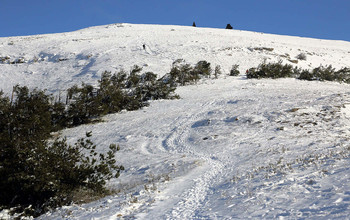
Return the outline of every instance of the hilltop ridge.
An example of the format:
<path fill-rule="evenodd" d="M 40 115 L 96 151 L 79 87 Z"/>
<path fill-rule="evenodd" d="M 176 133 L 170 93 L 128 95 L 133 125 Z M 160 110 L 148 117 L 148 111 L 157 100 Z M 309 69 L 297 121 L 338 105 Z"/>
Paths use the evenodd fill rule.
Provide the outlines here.
<path fill-rule="evenodd" d="M 0 38 L 0 86 L 5 92 L 9 92 L 15 84 L 27 85 L 32 88 L 37 87 L 51 91 L 63 90 L 75 84 L 86 83 L 94 83 L 105 70 L 114 72 L 123 69 L 127 71 L 134 65 L 139 65 L 146 71 L 151 71 L 161 76 L 170 71 L 172 63 L 178 59 L 183 59 L 192 64 L 196 63 L 200 60 L 206 60 L 214 66 L 219 64 L 227 74 L 233 64 L 239 64 L 241 72 L 256 66 L 265 60 L 268 62 L 280 60 L 304 68 L 313 68 L 320 65 L 332 65 L 337 68 L 349 67 L 350 59 L 350 42 L 313 39 L 307 38 L 284 36 L 236 30 L 161 25 L 112 24 L 87 28 L 72 32 L 31 36 Z M 303 61 L 295 58 L 303 52 L 308 58 Z"/>

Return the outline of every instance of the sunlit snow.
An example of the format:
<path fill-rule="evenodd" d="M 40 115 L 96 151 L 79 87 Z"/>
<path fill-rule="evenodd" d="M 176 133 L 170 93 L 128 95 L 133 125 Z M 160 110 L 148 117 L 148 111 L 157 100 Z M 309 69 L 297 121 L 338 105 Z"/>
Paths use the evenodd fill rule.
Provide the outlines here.
<path fill-rule="evenodd" d="M 153 101 L 150 106 L 137 111 L 119 113 L 105 116 L 102 122 L 64 130 L 62 134 L 72 143 L 85 135 L 86 131 L 92 131 L 92 139 L 103 152 L 112 143 L 120 144 L 121 150 L 117 155 L 117 161 L 126 168 L 119 178 L 108 182 L 109 187 L 119 192 L 115 195 L 87 204 L 66 206 L 41 216 L 42 219 L 213 219 L 281 218 L 346 219 L 350 214 L 350 161 L 349 157 L 350 123 L 350 85 L 331 82 L 302 81 L 295 79 L 279 79 L 249 80 L 244 77 L 245 70 L 262 62 L 282 61 L 304 68 L 312 68 L 332 64 L 334 68 L 350 67 L 350 42 L 324 40 L 274 35 L 235 30 L 152 25 L 114 24 L 105 26 L 94 27 L 67 33 L 21 37 L 0 38 L 0 57 L 8 57 L 0 66 L 0 86 L 6 94 L 10 94 L 14 85 L 18 83 L 33 88 L 38 87 L 58 95 L 74 84 L 87 83 L 95 84 L 104 70 L 115 72 L 122 69 L 128 70 L 135 64 L 142 66 L 144 71 L 152 71 L 160 76 L 170 71 L 173 61 L 181 58 L 192 64 L 204 60 L 222 67 L 223 74 L 217 79 L 204 79 L 196 85 L 179 87 L 176 91 L 182 99 Z M 227 76 L 233 64 L 240 64 L 241 75 L 236 77 Z M 308 58 L 295 64 L 296 56 L 304 52 Z M 21 58 L 23 63 L 9 64 Z M 0 217 L 7 215 L 4 210 Z"/>

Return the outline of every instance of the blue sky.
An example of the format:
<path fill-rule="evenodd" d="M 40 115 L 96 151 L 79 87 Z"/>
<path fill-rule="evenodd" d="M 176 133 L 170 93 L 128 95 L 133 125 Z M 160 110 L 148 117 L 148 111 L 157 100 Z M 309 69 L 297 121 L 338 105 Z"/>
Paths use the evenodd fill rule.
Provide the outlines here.
<path fill-rule="evenodd" d="M 66 32 L 92 26 L 117 23 L 158 24 L 191 25 L 194 20 L 198 27 L 224 28 L 228 22 L 236 29 L 278 34 L 287 35 L 350 41 L 350 0 L 229 0 L 179 0 L 175 1 L 165 0 L 0 0 L 0 37 Z"/>

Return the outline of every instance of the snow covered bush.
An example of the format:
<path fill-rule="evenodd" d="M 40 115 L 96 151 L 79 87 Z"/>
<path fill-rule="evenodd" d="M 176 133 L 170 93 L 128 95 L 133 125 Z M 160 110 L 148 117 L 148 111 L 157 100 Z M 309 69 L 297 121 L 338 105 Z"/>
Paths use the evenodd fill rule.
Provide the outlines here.
<path fill-rule="evenodd" d="M 171 83 L 175 83 L 174 84 L 183 86 L 187 84 L 190 84 L 190 82 L 194 82 L 199 80 L 199 77 L 193 72 L 193 68 L 189 65 L 191 64 L 184 64 L 177 66 L 173 66 L 169 74 L 170 74 L 170 80 L 167 82 Z"/>
<path fill-rule="evenodd" d="M 103 115 L 111 113 L 115 113 L 125 109 L 128 110 L 136 110 L 148 105 L 148 100 L 171 99 L 179 97 L 174 92 L 176 88 L 173 84 L 167 83 L 161 80 L 157 80 L 156 74 L 149 72 L 140 75 L 142 68 L 135 65 L 131 70 L 128 76 L 126 72 L 121 71 L 113 75 L 107 71 L 103 73 L 97 87 L 95 89 L 93 86 L 84 84 L 80 87 L 74 86 L 69 89 L 67 99 L 69 104 L 67 114 L 68 126 L 75 126 L 87 123 Z"/>
<path fill-rule="evenodd" d="M 237 64 L 233 65 L 230 71 L 230 74 L 228 75 L 233 76 L 238 76 L 240 74 L 239 69 L 238 71 L 239 66 L 240 65 Z"/>
<path fill-rule="evenodd" d="M 280 61 L 276 63 L 266 63 L 264 62 L 260 64 L 257 68 L 251 68 L 247 71 L 246 76 L 247 74 L 247 78 L 274 78 L 272 79 L 279 78 L 294 77 L 295 75 L 295 70 L 292 65 L 287 64 L 283 65 L 281 61 Z"/>
<path fill-rule="evenodd" d="M 348 68 L 343 68 L 339 70 L 336 71 L 332 66 L 333 65 L 326 66 L 322 66 L 317 67 L 310 71 L 307 70 L 303 70 L 300 74 L 298 78 L 298 79 L 307 80 L 332 81 L 350 83 L 350 69 Z"/>
<path fill-rule="evenodd" d="M 208 62 L 203 60 L 201 61 L 200 61 L 195 65 L 194 70 L 195 71 L 197 75 L 201 76 L 210 77 L 211 73 L 212 73 L 211 64 Z"/>
<path fill-rule="evenodd" d="M 13 212 L 36 216 L 52 208 L 72 202 L 74 192 L 83 189 L 89 189 L 101 194 L 106 193 L 105 184 L 107 180 L 118 176 L 123 167 L 116 165 L 115 154 L 120 148 L 115 145 L 110 145 L 108 153 L 98 154 L 95 150 L 96 146 L 88 139 L 83 138 L 78 140 L 74 145 L 67 144 L 65 139 L 58 139 L 54 141 L 48 141 L 50 134 L 53 129 L 52 122 L 52 113 L 51 96 L 46 95 L 44 91 L 34 90 L 30 92 L 28 88 L 16 86 L 11 100 L 0 93 L 0 141 L 1 145 L 0 152 L 0 208 L 12 208 Z M 87 138 L 92 134 L 87 133 Z"/>
<path fill-rule="evenodd" d="M 301 80 L 307 80 L 312 81 L 310 80 L 315 80 L 313 76 L 312 72 L 311 72 L 308 70 L 298 70 L 298 74 L 299 73 L 297 78 Z"/>
<path fill-rule="evenodd" d="M 350 68 L 344 67 L 346 68 L 342 68 L 335 73 L 338 79 L 338 81 L 348 83 L 350 83 Z"/>
<path fill-rule="evenodd" d="M 305 61 L 307 58 L 306 54 L 305 53 L 301 53 L 297 55 L 296 58 L 296 59 Z"/>
<path fill-rule="evenodd" d="M 315 80 L 326 81 L 333 81 L 338 80 L 337 74 L 336 73 L 335 68 L 334 68 L 330 65 L 325 67 L 321 65 L 322 66 L 316 67 L 318 68 L 313 69 L 312 74 L 314 76 Z"/>
<path fill-rule="evenodd" d="M 181 59 L 179 59 L 173 62 L 173 66 L 169 73 L 164 76 L 161 80 L 167 84 L 170 85 L 175 86 L 180 85 L 182 86 L 196 83 L 196 82 L 202 78 L 207 77 L 207 78 L 211 76 L 212 70 L 211 65 L 209 62 L 205 61 L 200 61 L 194 66 L 192 66 Z"/>
<path fill-rule="evenodd" d="M 80 88 L 76 85 L 68 89 L 67 95 L 67 99 L 69 102 L 69 106 L 67 112 L 68 126 L 76 126 L 81 124 L 85 124 L 91 121 L 91 119 L 96 117 L 100 114 L 100 109 L 96 100 L 96 93 L 93 86 L 84 84 Z"/>
<path fill-rule="evenodd" d="M 157 75 L 151 72 L 147 72 L 142 75 L 141 74 L 141 79 L 139 84 L 136 89 L 136 94 L 138 95 L 138 99 L 139 99 L 143 102 L 145 102 L 149 100 L 170 99 L 178 98 L 178 96 L 173 94 L 176 88 L 176 87 L 169 84 L 167 84 L 160 80 L 156 80 L 157 76 Z"/>
<path fill-rule="evenodd" d="M 350 68 L 344 68 L 337 70 L 330 65 L 328 66 L 322 66 L 322 65 L 311 70 L 304 69 L 298 68 L 288 64 L 283 65 L 281 61 L 276 63 L 266 63 L 264 62 L 256 68 L 250 68 L 246 74 L 248 79 L 251 78 L 272 78 L 274 79 L 279 78 L 294 77 L 301 80 L 305 80 L 332 81 L 350 83 Z"/>

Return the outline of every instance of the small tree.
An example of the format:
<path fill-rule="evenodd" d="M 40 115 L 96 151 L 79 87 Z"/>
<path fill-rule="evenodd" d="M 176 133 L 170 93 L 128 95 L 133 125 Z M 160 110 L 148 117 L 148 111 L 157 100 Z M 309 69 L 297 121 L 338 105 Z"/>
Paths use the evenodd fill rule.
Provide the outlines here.
<path fill-rule="evenodd" d="M 233 27 L 229 24 L 227 24 L 226 29 L 233 29 Z"/>
<path fill-rule="evenodd" d="M 26 87 L 14 86 L 14 99 L 11 101 L 0 92 L 0 141 L 1 145 L 0 152 L 0 208 L 12 208 L 16 212 L 21 212 L 25 215 L 37 216 L 51 208 L 71 203 L 74 192 L 83 189 L 95 191 L 99 193 L 105 192 L 105 182 L 113 177 L 118 177 L 120 172 L 124 168 L 115 164 L 114 156 L 119 147 L 111 145 L 107 154 L 98 154 L 95 150 L 96 146 L 88 139 L 82 138 L 73 146 L 67 144 L 65 138 L 49 142 L 50 134 L 55 128 L 54 124 L 58 122 L 61 106 L 55 108 L 49 101 L 53 99 L 43 91 L 35 90 L 31 91 Z M 88 132 L 87 137 L 92 136 Z M 84 105 L 77 105 L 83 108 Z"/>
<path fill-rule="evenodd" d="M 240 74 L 239 69 L 238 71 L 239 66 L 240 65 L 237 64 L 233 65 L 230 71 L 230 76 L 238 76 Z"/>
<path fill-rule="evenodd" d="M 203 61 L 199 61 L 194 68 L 194 72 L 195 71 L 197 75 L 201 75 L 206 77 L 210 77 L 211 73 L 212 73 L 211 64 L 209 62 L 202 60 Z"/>
<path fill-rule="evenodd" d="M 111 75 L 111 73 L 106 71 L 102 75 L 99 81 L 99 86 L 97 90 L 97 96 L 95 100 L 100 109 L 99 114 L 104 115 L 104 114 L 113 113 L 121 111 L 126 103 L 127 99 L 127 94 L 123 90 L 126 84 L 125 81 L 126 75 L 123 75 L 123 72 L 119 72 L 118 74 Z"/>
<path fill-rule="evenodd" d="M 141 80 L 140 73 L 142 71 L 142 67 L 137 66 L 139 65 L 133 65 L 135 66 L 131 69 L 129 77 L 127 79 L 127 88 L 129 88 L 136 87 L 137 85 L 140 81 Z"/>
<path fill-rule="evenodd" d="M 100 113 L 100 109 L 96 100 L 96 91 L 92 85 L 88 85 L 83 83 L 82 87 L 74 86 L 68 89 L 68 100 L 70 100 L 68 111 L 68 117 L 71 126 L 75 126 L 86 123 L 90 122 L 91 118 L 98 116 Z"/>
<path fill-rule="evenodd" d="M 192 26 L 195 27 L 196 27 L 196 25 L 194 21 Z"/>
<path fill-rule="evenodd" d="M 217 80 L 218 76 L 222 74 L 221 70 L 221 66 L 220 65 L 216 65 L 215 67 L 214 76 Z"/>
<path fill-rule="evenodd" d="M 341 68 L 340 70 L 336 71 L 336 73 L 335 74 L 339 82 L 341 82 L 350 83 L 350 68 L 344 67 L 346 68 Z"/>

